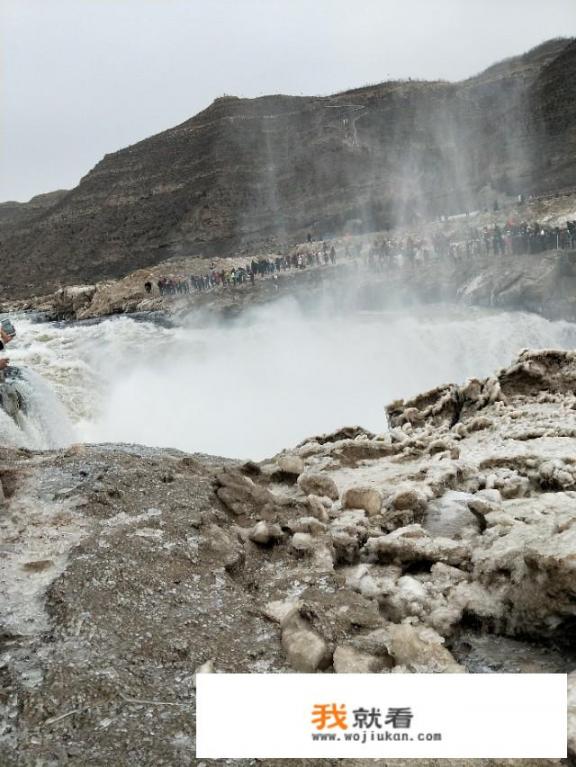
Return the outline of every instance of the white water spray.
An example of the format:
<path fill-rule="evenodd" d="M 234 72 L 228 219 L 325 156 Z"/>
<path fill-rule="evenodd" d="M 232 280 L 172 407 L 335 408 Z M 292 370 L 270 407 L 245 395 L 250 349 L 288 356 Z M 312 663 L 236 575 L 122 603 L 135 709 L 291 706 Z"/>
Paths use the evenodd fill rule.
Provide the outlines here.
<path fill-rule="evenodd" d="M 0 408 L 0 445 L 6 446 L 23 447 L 31 449 L 46 449 L 62 447 L 71 443 L 74 438 L 74 428 L 68 413 L 53 390 L 39 374 L 30 369 L 24 369 L 15 383 L 24 403 L 24 407 L 12 418 Z"/>
<path fill-rule="evenodd" d="M 359 313 L 337 317 L 304 314 L 290 300 L 249 313 L 242 322 L 227 326 L 165 328 L 121 316 L 90 325 L 35 324 L 27 320 L 19 323 L 19 343 L 10 353 L 14 364 L 30 367 L 49 380 L 75 425 L 72 436 L 56 406 L 39 418 L 53 441 L 55 423 L 64 424 L 58 435 L 59 444 L 70 440 L 132 442 L 244 458 L 263 458 L 314 434 L 358 423 L 378 433 L 386 428 L 384 406 L 394 398 L 410 396 L 444 382 L 462 382 L 469 376 L 485 376 L 511 361 L 521 348 L 576 347 L 576 324 L 549 321 L 535 315 L 440 307 L 413 313 Z"/>

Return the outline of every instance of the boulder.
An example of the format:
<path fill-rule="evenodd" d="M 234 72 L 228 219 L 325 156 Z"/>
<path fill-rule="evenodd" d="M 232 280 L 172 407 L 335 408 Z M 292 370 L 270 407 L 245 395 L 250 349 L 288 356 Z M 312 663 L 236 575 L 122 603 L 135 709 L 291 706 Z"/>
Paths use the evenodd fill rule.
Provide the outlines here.
<path fill-rule="evenodd" d="M 310 627 L 308 623 L 297 614 L 285 622 L 282 634 L 282 646 L 286 653 L 288 662 L 295 670 L 304 673 L 313 673 L 330 665 L 332 654 L 326 641 Z"/>
<path fill-rule="evenodd" d="M 265 505 L 276 501 L 275 496 L 267 489 L 257 484 L 250 478 L 245 476 L 236 469 L 226 469 L 216 476 L 216 482 L 217 488 L 216 493 L 218 497 L 230 511 L 237 515 L 248 514 L 260 509 Z"/>
<path fill-rule="evenodd" d="M 305 464 L 301 457 L 291 454 L 284 454 L 278 460 L 278 467 L 283 473 L 297 477 L 305 471 Z"/>
<path fill-rule="evenodd" d="M 79 312 L 89 306 L 97 290 L 97 285 L 74 285 L 61 288 L 54 294 L 54 311 L 62 318 L 75 318 Z"/>
<path fill-rule="evenodd" d="M 203 538 L 211 551 L 216 554 L 219 560 L 226 569 L 231 569 L 235 567 L 243 560 L 244 554 L 244 548 L 237 536 L 232 534 L 214 523 L 210 523 L 205 528 L 203 534 Z"/>
<path fill-rule="evenodd" d="M 334 671 L 337 673 L 376 673 L 381 671 L 384 667 L 384 662 L 382 658 L 377 656 L 368 654 L 356 649 L 352 646 L 348 645 L 338 645 L 334 651 L 333 660 Z"/>
<path fill-rule="evenodd" d="M 0 376 L 0 407 L 10 418 L 17 419 L 20 410 L 23 402 L 23 397 L 15 384 L 11 382 L 5 382 Z"/>
<path fill-rule="evenodd" d="M 427 505 L 427 499 L 423 492 L 415 488 L 406 487 L 398 490 L 394 495 L 392 499 L 392 505 L 395 510 L 402 511 L 408 509 L 422 514 L 426 511 Z"/>
<path fill-rule="evenodd" d="M 296 551 L 300 553 L 306 553 L 312 551 L 315 545 L 313 537 L 308 533 L 298 532 L 293 535 L 290 543 L 291 547 Z"/>
<path fill-rule="evenodd" d="M 254 542 L 263 545 L 268 545 L 282 538 L 283 534 L 282 530 L 278 524 L 274 524 L 266 521 L 261 520 L 253 527 L 249 534 L 249 538 Z"/>
<path fill-rule="evenodd" d="M 335 553 L 335 562 L 341 564 L 353 564 L 358 560 L 359 552 L 359 543 L 356 537 L 342 530 L 336 530 L 331 533 L 331 538 Z"/>
<path fill-rule="evenodd" d="M 321 498 L 315 495 L 309 495 L 306 501 L 310 514 L 311 515 L 322 522 L 326 522 L 329 517 L 327 509 Z"/>
<path fill-rule="evenodd" d="M 444 647 L 442 637 L 430 628 L 417 628 L 409 624 L 391 624 L 387 628 L 390 639 L 389 650 L 398 665 L 402 665 L 413 671 L 418 672 L 462 673 L 465 669 L 458 664 L 449 651 Z"/>
<path fill-rule="evenodd" d="M 335 553 L 333 547 L 326 543 L 322 543 L 315 547 L 312 553 L 313 557 L 312 566 L 314 570 L 324 572 L 333 571 L 334 567 L 334 557 Z"/>
<path fill-rule="evenodd" d="M 293 532 L 297 532 L 308 533 L 312 535 L 317 535 L 325 531 L 327 526 L 322 522 L 313 516 L 303 517 L 299 518 L 294 522 L 289 524 Z"/>
<path fill-rule="evenodd" d="M 303 603 L 298 600 L 277 600 L 267 603 L 262 611 L 265 616 L 271 620 L 278 623 L 282 626 L 298 615 Z"/>
<path fill-rule="evenodd" d="M 303 492 L 308 495 L 326 496 L 332 500 L 337 500 L 339 497 L 338 489 L 334 481 L 326 475 L 318 473 L 304 473 L 299 476 L 298 481 L 298 485 Z"/>
<path fill-rule="evenodd" d="M 375 515 L 380 512 L 382 505 L 382 496 L 379 490 L 373 487 L 359 486 L 348 488 L 343 494 L 341 499 L 342 507 L 346 509 L 361 509 L 367 512 L 368 515 Z"/>
<path fill-rule="evenodd" d="M 397 665 L 405 666 L 408 670 L 418 673 L 461 673 L 466 670 L 457 663 L 453 656 L 443 645 L 443 638 L 432 629 L 424 627 L 417 627 L 406 623 L 404 624 L 388 624 L 385 629 L 388 638 L 387 648 Z"/>
<path fill-rule="evenodd" d="M 506 610 L 502 624 L 508 632 L 517 633 L 522 631 L 549 636 L 566 622 L 574 619 L 574 592 L 576 537 L 576 521 L 573 492 L 551 492 L 527 499 L 504 500 L 505 514 L 493 512 L 486 516 L 487 527 L 481 538 L 482 546 L 474 549 L 472 575 L 477 584 L 483 586 L 491 596 L 494 609 Z"/>
<path fill-rule="evenodd" d="M 485 515 L 499 508 L 502 501 L 502 496 L 499 490 L 493 489 L 484 489 L 476 492 L 468 501 L 468 506 L 472 512 L 478 515 Z"/>
<path fill-rule="evenodd" d="M 443 562 L 447 564 L 456 566 L 468 563 L 471 555 L 470 545 L 466 542 L 442 537 L 432 537 L 419 525 L 415 524 L 400 528 L 387 535 L 369 538 L 361 551 L 372 561 L 396 563 L 423 562 Z"/>

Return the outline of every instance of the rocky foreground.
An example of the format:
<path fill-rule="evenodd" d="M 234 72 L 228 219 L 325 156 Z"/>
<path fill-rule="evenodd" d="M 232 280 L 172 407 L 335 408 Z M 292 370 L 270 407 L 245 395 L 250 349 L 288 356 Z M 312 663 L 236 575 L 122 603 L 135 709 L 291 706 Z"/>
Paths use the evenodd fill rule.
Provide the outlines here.
<path fill-rule="evenodd" d="M 576 668 L 573 632 L 576 613 L 576 352 L 524 351 L 513 365 L 489 379 L 445 386 L 388 407 L 389 431 L 375 436 L 356 426 L 314 438 L 259 465 L 135 446 L 78 446 L 52 453 L 1 450 L 0 469 L 3 499 L 0 511 L 0 713 L 0 750 L 2 767 L 81 765 L 198 765 L 194 758 L 195 674 L 202 672 L 433 673 L 571 671 Z M 571 753 L 576 756 L 576 701 L 572 716 Z M 560 762 L 523 760 L 506 765 L 556 764 Z M 570 675 L 571 691 L 576 699 L 576 674 Z M 475 766 L 497 765 L 496 761 L 474 760 Z"/>

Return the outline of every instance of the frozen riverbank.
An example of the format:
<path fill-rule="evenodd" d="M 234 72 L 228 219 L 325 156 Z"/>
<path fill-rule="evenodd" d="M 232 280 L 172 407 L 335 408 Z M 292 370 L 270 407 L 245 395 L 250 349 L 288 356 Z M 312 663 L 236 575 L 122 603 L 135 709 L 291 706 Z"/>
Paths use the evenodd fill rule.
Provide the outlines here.
<path fill-rule="evenodd" d="M 258 464 L 233 462 L 164 449 L 114 446 L 81 446 L 40 454 L 2 449 L 0 457 L 3 544 L 0 667 L 3 691 L 0 734 L 4 765 L 37 762 L 104 765 L 122 753 L 131 759 L 178 765 L 194 758 L 195 671 L 266 672 L 481 672 L 572 671 L 576 666 L 573 650 L 576 453 L 575 353 L 551 351 L 524 353 L 515 364 L 487 379 L 443 387 L 389 407 L 390 432 L 378 436 L 358 428 L 313 437 Z M 575 753 L 571 711 L 569 749 Z"/>

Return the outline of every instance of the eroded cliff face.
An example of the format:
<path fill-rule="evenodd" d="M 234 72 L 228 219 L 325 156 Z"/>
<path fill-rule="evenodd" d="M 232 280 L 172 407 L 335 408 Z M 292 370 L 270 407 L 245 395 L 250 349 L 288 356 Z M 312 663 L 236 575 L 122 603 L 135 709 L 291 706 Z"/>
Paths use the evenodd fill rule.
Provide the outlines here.
<path fill-rule="evenodd" d="M 258 465 L 135 446 L 77 446 L 53 454 L 3 450 L 0 457 L 3 601 L 0 614 L 1 742 L 4 765 L 188 764 L 194 757 L 194 673 L 227 672 L 432 673 L 572 671 L 576 666 L 572 637 L 575 614 L 576 486 L 576 352 L 524 351 L 512 365 L 490 378 L 442 387 L 388 407 L 390 430 L 378 436 L 356 426 L 313 438 Z M 575 709 L 571 708 L 570 750 L 573 754 Z M 523 761 L 506 764 L 556 765 L 553 761 Z"/>
<path fill-rule="evenodd" d="M 50 193 L 41 194 L 34 197 L 26 203 L 11 201 L 0 203 L 0 228 L 10 224 L 19 223 L 36 219 L 49 209 L 55 206 L 68 193 L 67 190 L 58 190 Z"/>
<path fill-rule="evenodd" d="M 575 42 L 552 41 L 522 56 L 495 66 L 481 75 L 461 83 L 392 82 L 326 97 L 271 96 L 255 99 L 222 98 L 185 123 L 104 158 L 75 188 L 38 216 L 0 227 L 3 294 L 17 297 L 67 284 L 118 276 L 173 256 L 227 253 L 252 245 L 301 238 L 309 231 L 323 235 L 356 227 L 370 232 L 422 216 L 472 209 L 500 197 L 575 185 L 576 121 L 570 118 L 576 103 L 572 73 L 576 56 Z"/>

